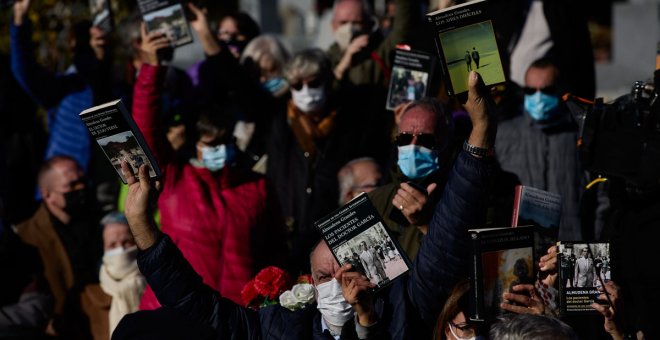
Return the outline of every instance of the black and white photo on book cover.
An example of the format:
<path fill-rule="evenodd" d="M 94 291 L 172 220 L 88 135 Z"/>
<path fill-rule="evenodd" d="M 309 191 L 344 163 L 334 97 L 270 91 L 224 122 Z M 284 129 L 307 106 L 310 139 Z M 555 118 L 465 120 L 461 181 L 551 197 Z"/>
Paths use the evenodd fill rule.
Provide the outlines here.
<path fill-rule="evenodd" d="M 126 161 L 132 168 L 135 174 L 137 173 L 140 166 L 146 164 L 150 170 L 149 177 L 155 177 L 156 175 L 148 158 L 138 143 L 133 133 L 129 130 L 104 138 L 97 140 L 98 143 L 107 157 L 111 162 L 115 169 L 121 177 L 122 181 L 127 182 L 121 170 L 121 160 Z"/>
<path fill-rule="evenodd" d="M 597 297 L 602 294 L 599 290 L 603 285 L 611 280 L 610 252 L 609 243 L 595 243 L 561 242 L 559 245 L 559 281 L 561 300 L 561 310 L 563 314 L 581 313 L 594 311 L 590 304 L 596 302 Z"/>
<path fill-rule="evenodd" d="M 183 6 L 179 2 L 159 1 L 142 1 L 140 4 L 147 30 L 150 32 L 156 31 L 166 35 L 173 47 L 180 46 L 192 42 L 192 35 L 190 31 Z M 158 9 L 150 10 L 155 7 Z"/>
<path fill-rule="evenodd" d="M 336 255 L 340 264 L 350 263 L 357 270 L 363 273 L 374 284 L 381 286 L 387 283 L 407 271 L 408 267 L 389 235 L 386 231 L 382 223 L 379 222 L 351 239 L 333 249 L 333 251 Z"/>

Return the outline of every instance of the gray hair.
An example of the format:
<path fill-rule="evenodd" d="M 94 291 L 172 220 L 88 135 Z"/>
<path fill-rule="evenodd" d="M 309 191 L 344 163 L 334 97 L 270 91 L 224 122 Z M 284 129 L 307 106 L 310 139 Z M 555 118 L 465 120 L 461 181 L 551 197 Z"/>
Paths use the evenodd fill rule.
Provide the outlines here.
<path fill-rule="evenodd" d="M 577 340 L 578 338 L 573 329 L 563 322 L 555 318 L 528 314 L 519 314 L 521 315 L 508 316 L 504 318 L 499 322 L 492 325 L 489 335 L 491 339 L 504 340 L 526 340 L 530 339 L 549 340 Z"/>
<path fill-rule="evenodd" d="M 127 219 L 123 213 L 115 211 L 114 211 L 107 214 L 101 219 L 100 224 L 100 225 L 104 226 L 108 224 L 115 223 L 123 224 L 128 225 L 128 223 Z"/>
<path fill-rule="evenodd" d="M 378 166 L 377 162 L 373 158 L 369 157 L 362 157 L 350 161 L 343 166 L 339 171 L 337 175 L 339 186 L 340 195 L 339 196 L 339 202 L 338 200 L 340 206 L 345 204 L 344 199 L 347 193 L 351 191 L 355 183 L 355 178 L 353 166 L 358 163 L 365 162 L 372 162 Z"/>
<path fill-rule="evenodd" d="M 290 58 L 290 53 L 275 35 L 265 34 L 252 39 L 248 45 L 245 48 L 241 56 L 240 61 L 243 64 L 250 59 L 258 65 L 262 57 L 269 54 L 275 62 L 279 73 Z"/>
<path fill-rule="evenodd" d="M 297 53 L 293 57 L 285 67 L 284 71 L 284 75 L 291 84 L 295 83 L 311 76 L 318 75 L 327 85 L 333 78 L 330 62 L 325 53 L 319 49 L 308 49 Z"/>

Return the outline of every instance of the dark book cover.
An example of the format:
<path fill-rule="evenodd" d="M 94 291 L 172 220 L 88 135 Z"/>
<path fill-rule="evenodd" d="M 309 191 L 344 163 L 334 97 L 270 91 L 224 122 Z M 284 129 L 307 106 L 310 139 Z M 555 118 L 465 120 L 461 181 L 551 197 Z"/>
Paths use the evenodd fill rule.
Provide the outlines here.
<path fill-rule="evenodd" d="M 460 95 L 467 92 L 469 73 L 472 69 L 478 72 L 487 86 L 492 86 L 505 82 L 505 75 L 502 65 L 501 58 L 494 32 L 492 21 L 488 15 L 488 4 L 486 0 L 476 0 L 426 14 L 428 22 L 433 26 L 434 37 L 449 95 Z"/>
<path fill-rule="evenodd" d="M 562 204 L 562 197 L 558 194 L 542 190 L 527 186 L 519 185 L 515 188 L 514 201 L 511 226 L 516 227 L 522 225 L 531 225 L 535 227 L 535 253 L 539 256 L 545 255 L 549 247 L 554 246 L 558 239 L 559 228 L 561 216 Z"/>
<path fill-rule="evenodd" d="M 142 135 L 129 112 L 120 99 L 87 109 L 80 113 L 80 117 L 86 125 L 89 131 L 117 172 L 123 183 L 128 184 L 121 170 L 121 160 L 126 161 L 132 168 L 136 175 L 140 166 L 144 164 L 148 165 L 150 178 L 161 178 L 161 171 Z"/>
<path fill-rule="evenodd" d="M 89 4 L 91 15 L 92 21 L 92 25 L 102 30 L 103 32 L 108 33 L 112 31 L 114 27 L 114 24 L 110 0 L 89 0 Z"/>
<path fill-rule="evenodd" d="M 191 43 L 193 39 L 186 16 L 185 10 L 183 6 L 180 2 L 173 0 L 138 0 L 138 5 L 144 21 L 147 27 L 148 32 L 158 31 L 166 35 L 170 40 L 172 47 L 179 47 Z"/>
<path fill-rule="evenodd" d="M 428 95 L 431 78 L 434 72 L 435 62 L 435 57 L 428 53 L 422 51 L 412 50 L 396 49 L 395 52 L 387 100 L 386 109 L 390 110 L 394 110 L 397 106 L 414 100 L 418 100 Z"/>
<path fill-rule="evenodd" d="M 597 300 L 598 296 L 602 294 L 598 289 L 611 280 L 610 253 L 609 243 L 586 243 L 582 241 L 574 242 L 560 242 L 558 252 L 560 314 L 564 316 L 586 314 L 598 314 L 596 310 L 591 307 L 592 303 L 596 302 L 608 305 L 608 301 Z"/>
<path fill-rule="evenodd" d="M 396 239 L 392 238 L 388 230 L 377 211 L 365 193 L 358 196 L 345 205 L 323 218 L 315 222 L 315 224 L 340 265 L 347 263 L 352 264 L 353 268 L 367 277 L 373 283 L 377 285 L 373 292 L 378 291 L 409 271 L 410 263 L 406 255 L 398 244 Z"/>
<path fill-rule="evenodd" d="M 513 286 L 520 284 L 533 284 L 535 279 L 534 270 L 534 251 L 533 247 L 534 237 L 533 227 L 518 227 L 516 228 L 501 228 L 473 229 L 469 230 L 472 245 L 471 249 L 470 282 L 471 286 L 469 319 L 475 322 L 484 322 L 493 319 L 503 313 L 500 307 L 503 292 L 510 292 Z"/>

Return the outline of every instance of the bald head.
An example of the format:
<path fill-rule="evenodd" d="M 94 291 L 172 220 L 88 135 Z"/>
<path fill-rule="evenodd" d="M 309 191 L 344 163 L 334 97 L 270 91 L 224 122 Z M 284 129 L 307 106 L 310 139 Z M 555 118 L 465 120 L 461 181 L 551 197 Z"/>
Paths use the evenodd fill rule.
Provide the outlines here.
<path fill-rule="evenodd" d="M 359 26 L 361 27 L 363 31 L 369 31 L 371 13 L 368 6 L 365 2 L 358 0 L 339 0 L 335 2 L 332 24 L 333 33 L 341 26 L 345 24 L 349 24 Z"/>
<path fill-rule="evenodd" d="M 55 156 L 44 162 L 39 171 L 38 176 L 38 184 L 41 189 L 52 190 L 52 188 L 61 186 L 64 182 L 79 181 L 83 174 L 82 170 L 74 159 L 66 156 Z"/>
<path fill-rule="evenodd" d="M 349 162 L 341 168 L 338 174 L 338 180 L 340 188 L 340 193 L 339 204 L 343 205 L 358 195 L 363 192 L 370 192 L 380 185 L 382 177 L 380 166 L 371 158 L 359 158 Z"/>

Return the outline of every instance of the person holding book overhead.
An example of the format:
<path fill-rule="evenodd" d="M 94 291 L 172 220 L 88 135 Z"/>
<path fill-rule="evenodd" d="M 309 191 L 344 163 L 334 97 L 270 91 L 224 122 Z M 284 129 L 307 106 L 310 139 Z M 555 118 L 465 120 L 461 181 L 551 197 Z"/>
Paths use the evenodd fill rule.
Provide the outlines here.
<path fill-rule="evenodd" d="M 282 265 L 286 254 L 286 246 L 284 242 L 284 225 L 274 194 L 265 178 L 238 165 L 241 154 L 235 145 L 231 134 L 234 122 L 231 115 L 219 110 L 203 109 L 196 123 L 197 138 L 192 140 L 189 149 L 193 152 L 185 157 L 177 156 L 168 141 L 158 116 L 162 101 L 165 67 L 161 66 L 157 51 L 169 45 L 168 38 L 158 33 L 147 33 L 143 24 L 141 46 L 145 59 L 134 88 L 133 117 L 163 172 L 163 191 L 158 202 L 163 230 L 171 235 L 195 270 L 202 275 L 205 283 L 217 290 L 224 296 L 235 301 L 241 301 L 241 289 L 259 269 L 269 265 Z M 141 309 L 153 309 L 160 306 L 152 290 L 147 288 L 141 302 Z"/>
<path fill-rule="evenodd" d="M 155 227 L 148 208 L 152 189 L 144 166 L 140 170 L 139 182 L 125 162 L 122 167 L 130 185 L 126 214 L 139 251 L 138 266 L 156 292 L 165 307 L 156 311 L 142 311 L 125 317 L 115 330 L 115 338 L 155 337 L 161 334 L 185 333 L 189 336 L 204 335 L 208 337 L 282 339 L 345 339 L 368 338 L 419 339 L 430 338 L 434 325 L 447 297 L 460 278 L 464 277 L 468 259 L 468 227 L 483 223 L 481 211 L 485 211 L 490 181 L 494 167 L 488 156 L 496 130 L 486 109 L 487 92 L 477 73 L 472 72 L 469 97 L 466 107 L 474 126 L 465 150 L 458 155 L 446 185 L 446 195 L 435 210 L 428 236 L 423 241 L 411 273 L 391 282 L 391 287 L 376 297 L 365 293 L 374 286 L 364 276 L 352 270 L 351 265 L 339 266 L 326 242 L 320 242 L 314 247 L 310 258 L 317 303 L 292 312 L 279 305 L 264 306 L 257 312 L 240 306 L 226 299 L 203 283 L 169 237 Z"/>

